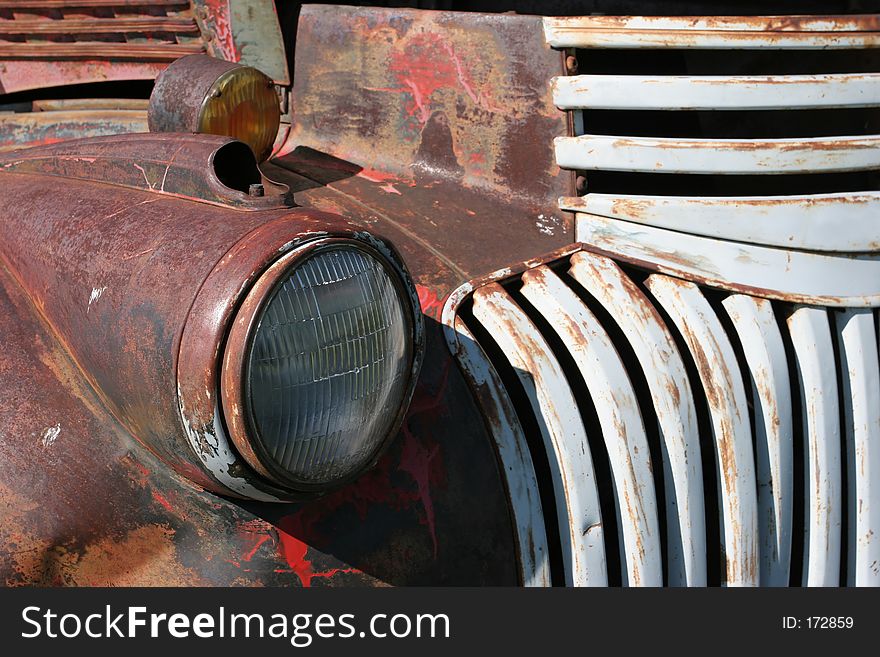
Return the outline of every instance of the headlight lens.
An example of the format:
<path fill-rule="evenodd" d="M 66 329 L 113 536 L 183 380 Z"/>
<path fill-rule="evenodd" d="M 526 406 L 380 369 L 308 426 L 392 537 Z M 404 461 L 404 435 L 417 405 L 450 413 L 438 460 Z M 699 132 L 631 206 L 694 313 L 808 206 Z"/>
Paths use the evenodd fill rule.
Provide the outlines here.
<path fill-rule="evenodd" d="M 148 124 L 151 132 L 189 132 L 230 136 L 250 146 L 257 160 L 261 162 L 270 156 L 280 124 L 280 105 L 273 80 L 257 69 L 203 55 L 188 55 L 173 62 L 157 77 L 150 99 L 148 114 Z"/>
<path fill-rule="evenodd" d="M 229 136 L 249 144 L 259 162 L 269 158 L 278 129 L 280 120 L 279 102 L 271 80 L 258 70 L 248 67 L 238 67 L 223 74 L 214 84 L 205 99 L 200 112 L 196 132 Z"/>
<path fill-rule="evenodd" d="M 296 261 L 279 277 L 250 324 L 249 336 L 241 357 L 243 411 L 254 456 L 275 480 L 306 489 L 321 488 L 349 479 L 372 463 L 398 418 L 410 386 L 413 352 L 411 305 L 405 297 L 401 281 L 380 255 L 353 243 L 339 242 L 317 247 Z"/>

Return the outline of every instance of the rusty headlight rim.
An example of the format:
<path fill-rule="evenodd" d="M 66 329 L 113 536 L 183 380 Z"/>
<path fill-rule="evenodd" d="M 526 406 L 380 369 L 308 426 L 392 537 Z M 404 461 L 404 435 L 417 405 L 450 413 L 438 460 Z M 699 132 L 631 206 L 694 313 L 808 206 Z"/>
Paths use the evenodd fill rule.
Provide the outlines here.
<path fill-rule="evenodd" d="M 373 246 L 353 237 L 337 236 L 311 240 L 292 249 L 270 264 L 245 293 L 229 325 L 220 365 L 220 403 L 227 435 L 248 466 L 272 485 L 299 495 L 319 494 L 351 483 L 374 466 L 394 440 L 404 419 L 414 392 L 423 353 L 423 330 L 418 305 L 412 303 L 411 283 L 399 264 Z M 360 467 L 345 477 L 319 484 L 300 481 L 293 477 L 267 453 L 253 420 L 248 377 L 248 362 L 255 336 L 264 311 L 292 272 L 311 258 L 340 246 L 363 252 L 382 266 L 393 283 L 406 325 L 408 335 L 406 372 L 409 377 L 396 415 L 388 426 L 387 433 Z"/>

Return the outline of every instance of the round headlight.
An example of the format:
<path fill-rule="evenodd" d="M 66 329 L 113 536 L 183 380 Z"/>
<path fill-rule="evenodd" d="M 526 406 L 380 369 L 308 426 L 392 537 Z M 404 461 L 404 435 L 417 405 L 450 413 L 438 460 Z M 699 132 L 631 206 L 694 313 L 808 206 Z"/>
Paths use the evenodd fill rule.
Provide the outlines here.
<path fill-rule="evenodd" d="M 331 240 L 294 252 L 278 261 L 258 280 L 238 311 L 224 353 L 223 382 L 235 390 L 223 390 L 224 413 L 235 445 L 253 468 L 281 485 L 305 491 L 321 489 L 350 480 L 373 463 L 401 419 L 411 387 L 414 350 L 412 306 L 401 279 L 383 256 L 369 247 L 351 241 Z"/>
<path fill-rule="evenodd" d="M 246 143 L 260 162 L 269 158 L 280 124 L 280 105 L 273 80 L 257 69 L 203 55 L 188 55 L 173 62 L 157 78 L 149 101 L 148 122 L 150 132 L 186 132 L 225 135 Z"/>

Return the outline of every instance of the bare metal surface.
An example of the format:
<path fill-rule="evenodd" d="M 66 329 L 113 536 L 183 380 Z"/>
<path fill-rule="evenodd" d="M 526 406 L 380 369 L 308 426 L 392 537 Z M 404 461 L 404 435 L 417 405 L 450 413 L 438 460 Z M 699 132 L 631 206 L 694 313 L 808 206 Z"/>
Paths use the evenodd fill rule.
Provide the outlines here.
<path fill-rule="evenodd" d="M 529 319 L 500 286 L 492 282 L 474 293 L 474 315 L 495 337 L 525 389 L 534 413 L 538 418 L 547 453 L 552 456 L 550 466 L 557 503 L 557 520 L 563 547 L 564 574 L 567 585 L 586 586 L 601 586 L 607 583 L 605 548 L 603 540 L 603 528 L 592 458 L 586 432 L 577 409 L 577 405 L 560 366 L 546 342 Z"/>
<path fill-rule="evenodd" d="M 873 311 L 867 310 L 848 310 L 835 314 L 836 330 L 840 359 L 844 419 L 843 426 L 846 443 L 845 464 L 847 475 L 848 527 L 846 560 L 847 568 L 846 583 L 851 586 L 880 586 L 880 506 L 878 502 L 878 478 L 880 474 L 880 368 L 878 364 L 878 338 Z"/>
<path fill-rule="evenodd" d="M 732 346 L 721 324 L 697 286 L 690 283 L 654 274 L 647 279 L 646 286 L 672 318 L 682 335 L 694 359 L 708 404 L 715 447 L 717 479 L 721 495 L 723 552 L 725 561 L 725 581 L 728 586 L 758 586 L 760 573 L 757 488 L 746 395 Z"/>
<path fill-rule="evenodd" d="M 0 152 L 50 144 L 71 139 L 141 132 L 147 132 L 146 112 L 142 110 L 115 110 L 62 109 L 56 110 L 0 114 Z"/>
<path fill-rule="evenodd" d="M 731 295 L 722 302 L 731 319 L 743 350 L 748 367 L 754 418 L 753 434 L 756 449 L 760 548 L 760 582 L 762 586 L 789 586 L 792 536 L 793 478 L 792 444 L 794 428 L 791 403 L 789 370 L 783 341 L 770 301 L 743 295 Z"/>
<path fill-rule="evenodd" d="M 802 416 L 804 451 L 806 460 L 805 491 L 806 520 L 805 521 L 803 586 L 837 586 L 840 578 L 842 497 L 841 473 L 839 407 L 834 354 L 826 309 L 802 306 L 793 311 L 787 321 L 796 358 Z"/>
<path fill-rule="evenodd" d="M 595 404 L 611 465 L 619 527 L 622 536 L 621 557 L 624 584 L 628 586 L 661 586 L 663 581 L 660 535 L 650 453 L 636 396 L 624 366 L 610 338 L 596 318 L 561 279 L 544 265 L 524 272 L 522 293 L 552 326 L 574 359 Z"/>

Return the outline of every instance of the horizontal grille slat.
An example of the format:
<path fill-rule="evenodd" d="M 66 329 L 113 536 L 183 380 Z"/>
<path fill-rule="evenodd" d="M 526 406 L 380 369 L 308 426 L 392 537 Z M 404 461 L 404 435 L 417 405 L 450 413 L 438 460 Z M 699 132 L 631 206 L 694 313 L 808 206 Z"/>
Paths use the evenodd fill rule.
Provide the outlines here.
<path fill-rule="evenodd" d="M 844 306 L 880 306 L 880 256 L 874 253 L 857 256 L 780 249 L 740 242 L 722 240 L 585 214 L 579 214 L 579 239 L 593 248 L 624 261 L 732 291 L 753 293 L 769 298 L 839 307 Z"/>
<path fill-rule="evenodd" d="M 82 43 L 50 43 L 36 44 L 28 43 L 12 45 L 0 43 L 0 58 L 65 59 L 121 59 L 171 61 L 188 54 L 196 54 L 204 52 L 204 47 L 200 44 L 182 44 L 152 45 L 137 43 L 114 43 L 84 42 Z"/>
<path fill-rule="evenodd" d="M 775 196 L 725 197 L 691 197 L 593 193 L 580 197 L 560 198 L 560 209 L 643 224 L 674 231 L 756 244 L 820 251 L 843 252 L 880 251 L 880 235 L 877 230 L 880 213 L 880 192 Z"/>
<path fill-rule="evenodd" d="M 673 230 L 782 248 L 860 253 L 880 250 L 874 192 L 880 188 L 880 15 L 853 16 L 699 17 L 576 17 L 544 20 L 549 45 L 570 48 L 581 64 L 573 75 L 554 78 L 550 86 L 556 106 L 572 113 L 575 134 L 555 139 L 556 163 L 584 175 L 582 199 L 562 199 L 561 207 L 577 212 L 576 235 L 585 242 L 593 231 L 584 217 L 594 212 L 608 218 L 645 223 Z"/>
<path fill-rule="evenodd" d="M 28 10 L 65 9 L 122 8 L 153 8 L 186 7 L 190 4 L 189 0 L 0 0 L 0 9 Z"/>
<path fill-rule="evenodd" d="M 630 75 L 582 75 L 553 78 L 552 91 L 555 105 L 561 109 L 650 110 L 779 110 L 857 107 L 875 107 L 880 105 L 880 74 L 870 73 L 770 76 L 652 76 Z"/>
<path fill-rule="evenodd" d="M 169 62 L 186 55 L 206 52 L 206 46 L 189 2 L 147 2 L 29 2 L 0 4 L 0 60 L 26 61 L 30 60 L 91 61 L 121 62 L 120 66 L 131 66 L 130 62 Z"/>
<path fill-rule="evenodd" d="M 187 18 L 148 17 L 134 18 L 113 18 L 46 20 L 27 19 L 11 20 L 0 20 L 0 38 L 4 35 L 71 35 L 146 33 L 165 33 L 196 34 L 200 31 L 194 19 Z"/>
<path fill-rule="evenodd" d="M 594 17 L 548 18 L 544 20 L 545 37 L 550 45 L 561 48 L 626 48 L 765 49 L 800 49 L 871 48 L 880 47 L 880 26 L 874 15 L 858 16 L 839 16 L 731 17 Z"/>
<path fill-rule="evenodd" d="M 581 135 L 574 137 L 557 137 L 555 141 L 556 157 L 559 166 L 568 169 L 729 175 L 746 174 L 772 174 L 853 171 L 880 167 L 880 134 L 871 136 L 765 140 L 727 139 L 651 138 L 605 135 Z"/>

